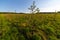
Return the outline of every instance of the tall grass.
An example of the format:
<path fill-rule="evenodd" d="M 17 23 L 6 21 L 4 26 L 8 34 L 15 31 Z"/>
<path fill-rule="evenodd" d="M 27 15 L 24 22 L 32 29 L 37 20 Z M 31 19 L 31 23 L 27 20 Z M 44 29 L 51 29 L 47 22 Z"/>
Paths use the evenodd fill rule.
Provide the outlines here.
<path fill-rule="evenodd" d="M 0 18 L 0 40 L 60 40 L 60 14 L 58 13 L 56 14 L 0 14 L 1 15 Z"/>

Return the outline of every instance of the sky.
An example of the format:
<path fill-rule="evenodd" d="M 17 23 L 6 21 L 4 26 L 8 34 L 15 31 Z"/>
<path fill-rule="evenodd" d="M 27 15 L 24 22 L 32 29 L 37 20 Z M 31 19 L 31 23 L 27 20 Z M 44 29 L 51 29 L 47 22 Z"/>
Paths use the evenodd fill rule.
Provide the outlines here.
<path fill-rule="evenodd" d="M 36 7 L 38 7 L 39 8 L 41 12 L 54 12 L 56 9 L 56 11 L 60 11 L 60 0 L 0 0 L 0 12 L 15 12 L 16 9 L 16 12 L 29 12 L 28 8 L 30 7 L 33 1 L 37 2 L 36 3 Z"/>

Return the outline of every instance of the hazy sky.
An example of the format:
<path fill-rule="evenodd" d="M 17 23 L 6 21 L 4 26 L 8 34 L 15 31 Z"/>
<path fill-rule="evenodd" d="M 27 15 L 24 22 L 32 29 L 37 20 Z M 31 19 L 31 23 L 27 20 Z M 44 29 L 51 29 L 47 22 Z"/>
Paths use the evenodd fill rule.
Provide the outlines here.
<path fill-rule="evenodd" d="M 34 0 L 4 0 L 0 0 L 0 12 L 7 12 L 5 11 L 14 12 L 16 9 L 16 12 L 29 12 L 28 9 Z M 60 9 L 60 0 L 35 0 L 36 1 L 36 5 L 39 9 L 40 7 L 40 11 L 46 12 L 50 11 L 48 12 L 52 11 L 56 11 L 55 10 L 59 11 Z"/>

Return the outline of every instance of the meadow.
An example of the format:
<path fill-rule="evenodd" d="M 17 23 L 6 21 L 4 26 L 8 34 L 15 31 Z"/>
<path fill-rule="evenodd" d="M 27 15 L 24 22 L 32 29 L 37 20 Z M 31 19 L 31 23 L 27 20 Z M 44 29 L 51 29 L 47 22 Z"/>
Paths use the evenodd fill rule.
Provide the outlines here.
<path fill-rule="evenodd" d="M 55 13 L 49 14 L 51 13 L 47 14 L 48 13 L 44 14 L 45 13 L 42 14 L 38 14 L 40 13 L 36 14 L 14 14 L 16 13 L 13 14 L 9 13 L 11 14 L 5 13 L 7 14 L 1 13 L 0 16 L 0 40 L 60 40 L 60 13 Z"/>

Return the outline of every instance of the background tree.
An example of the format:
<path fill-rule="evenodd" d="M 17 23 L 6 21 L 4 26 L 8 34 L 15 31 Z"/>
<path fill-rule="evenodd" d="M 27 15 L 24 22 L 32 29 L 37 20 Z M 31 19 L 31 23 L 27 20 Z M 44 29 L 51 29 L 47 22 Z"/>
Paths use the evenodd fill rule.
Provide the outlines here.
<path fill-rule="evenodd" d="M 35 2 L 34 0 L 32 4 L 30 7 L 31 8 L 27 8 L 32 12 L 30 13 L 34 13 L 36 7 Z"/>
<path fill-rule="evenodd" d="M 39 13 L 40 11 L 38 7 L 36 10 L 36 13 Z"/>
<path fill-rule="evenodd" d="M 39 8 L 36 8 L 35 1 L 33 1 L 32 6 L 31 4 L 30 8 L 28 8 L 31 12 L 32 13 L 37 13 L 35 12 L 39 13 L 40 9 L 39 11 Z"/>

